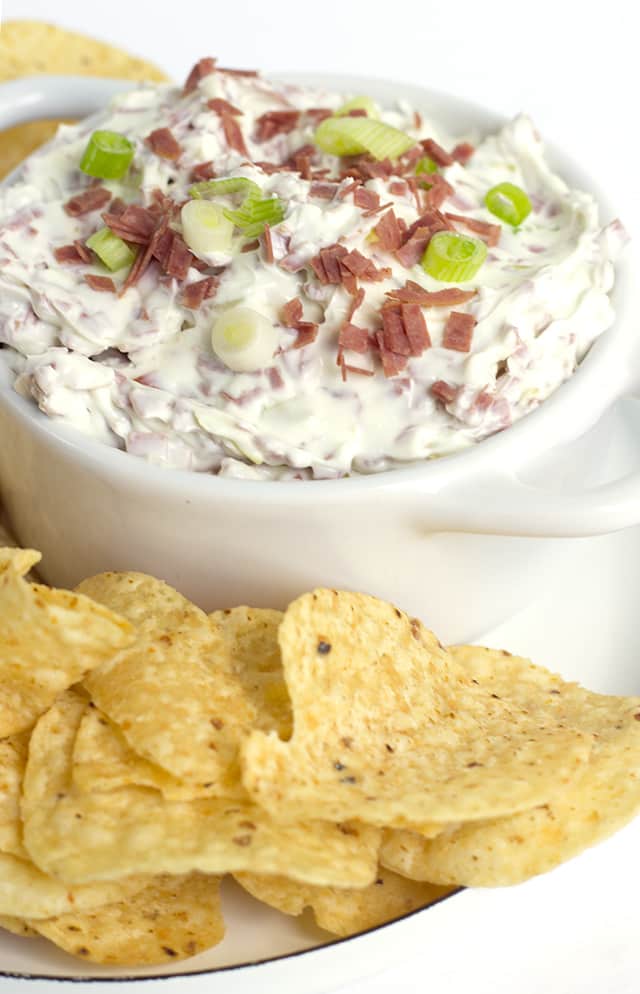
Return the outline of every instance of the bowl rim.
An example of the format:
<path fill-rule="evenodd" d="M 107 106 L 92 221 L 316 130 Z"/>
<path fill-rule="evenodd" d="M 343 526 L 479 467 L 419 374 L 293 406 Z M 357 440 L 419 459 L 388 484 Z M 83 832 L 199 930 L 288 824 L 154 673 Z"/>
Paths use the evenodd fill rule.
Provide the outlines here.
<path fill-rule="evenodd" d="M 573 374 L 534 410 L 507 428 L 461 450 L 439 458 L 400 464 L 380 472 L 329 479 L 291 480 L 253 480 L 228 477 L 154 464 L 85 434 L 42 413 L 31 399 L 24 398 L 13 391 L 12 375 L 0 351 L 0 403 L 49 446 L 68 459 L 88 464 L 93 471 L 175 496 L 224 497 L 240 503 L 253 502 L 257 497 L 266 504 L 295 502 L 301 504 L 315 503 L 320 493 L 324 503 L 350 502 L 385 491 L 416 489 L 431 493 L 470 474 L 486 471 L 507 471 L 549 450 L 548 439 L 564 441 L 582 434 L 617 398 L 628 390 L 628 360 L 634 339 L 630 331 L 630 302 L 634 299 L 632 253 L 627 249 L 616 263 L 615 283 L 610 295 L 616 313 L 613 325 L 597 338 Z M 433 116 L 438 119 L 438 105 L 446 104 L 462 115 L 472 116 L 481 132 L 505 123 L 508 118 L 472 101 L 421 85 L 355 75 L 300 72 L 272 74 L 284 82 L 340 88 L 349 86 L 381 91 L 392 90 L 398 98 L 411 92 L 413 98 L 435 106 Z M 548 157 L 570 182 L 592 192 L 602 212 L 612 219 L 618 215 L 598 183 L 552 143 L 544 143 Z M 576 413 L 584 396 L 592 403 L 591 411 L 582 403 L 582 426 L 565 438 L 562 433 L 562 413 Z M 73 87 L 73 77 L 46 77 L 62 86 Z M 93 81 L 104 84 L 105 95 L 113 91 L 115 81 Z"/>

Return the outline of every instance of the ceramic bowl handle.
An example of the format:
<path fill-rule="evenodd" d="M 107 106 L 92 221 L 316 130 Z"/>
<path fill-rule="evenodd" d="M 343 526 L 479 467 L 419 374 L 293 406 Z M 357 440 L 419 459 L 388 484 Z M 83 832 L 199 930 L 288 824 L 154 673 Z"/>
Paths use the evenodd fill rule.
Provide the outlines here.
<path fill-rule="evenodd" d="M 35 76 L 0 84 L 0 130 L 28 121 L 61 118 L 82 118 L 103 108 L 113 95 L 134 88 L 136 84 L 127 81 L 77 77 Z"/>

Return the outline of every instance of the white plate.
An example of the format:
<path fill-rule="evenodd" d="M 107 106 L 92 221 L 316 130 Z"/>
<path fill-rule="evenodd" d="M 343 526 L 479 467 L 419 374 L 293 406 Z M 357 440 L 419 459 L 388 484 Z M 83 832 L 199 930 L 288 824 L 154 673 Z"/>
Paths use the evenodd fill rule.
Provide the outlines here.
<path fill-rule="evenodd" d="M 211 994 L 309 994 L 329 990 L 414 956 L 435 963 L 443 950 L 447 957 L 446 983 L 448 994 L 457 994 L 456 958 L 461 979 L 465 969 L 460 930 L 473 928 L 475 943 L 502 955 L 487 908 L 495 906 L 495 892 L 461 892 L 428 909 L 348 940 L 330 942 L 307 915 L 302 919 L 289 918 L 256 903 L 230 881 L 222 888 L 227 937 L 217 948 L 164 971 L 154 987 L 164 994 L 190 991 Z M 637 595 L 640 585 L 640 528 L 623 534 L 594 539 L 558 541 L 558 563 L 537 603 L 479 641 L 527 655 L 598 691 L 614 693 L 640 693 L 640 678 L 636 662 L 640 648 Z M 96 994 L 142 992 L 148 988 L 140 979 L 154 977 L 154 969 L 119 971 L 79 963 L 40 940 L 21 939 L 0 931 L 0 987 L 3 994 L 54 994 L 57 979 L 75 980 L 74 988 Z M 401 93 L 432 114 L 453 123 L 452 130 L 495 125 L 499 120 L 469 105 L 416 87 L 402 86 Z M 638 446 L 630 443 L 640 426 L 636 404 L 624 402 L 596 430 L 611 433 L 610 470 L 628 468 Z M 384 97 L 385 83 L 337 78 L 323 83 Z M 494 989 L 501 966 L 493 960 L 485 975 L 476 975 L 478 992 Z M 617 844 L 629 846 L 630 831 L 640 845 L 639 822 L 621 837 L 606 844 L 612 851 Z M 530 947 L 531 963 L 521 962 L 523 974 L 546 952 L 534 942 Z M 430 611 L 425 603 L 423 617 L 428 625 Z M 514 902 L 523 888 L 513 888 Z M 561 879 L 562 869 L 548 877 Z M 603 949 L 611 937 L 602 935 Z M 433 983 L 432 991 L 444 990 Z M 303 81 L 321 82 L 306 76 Z"/>

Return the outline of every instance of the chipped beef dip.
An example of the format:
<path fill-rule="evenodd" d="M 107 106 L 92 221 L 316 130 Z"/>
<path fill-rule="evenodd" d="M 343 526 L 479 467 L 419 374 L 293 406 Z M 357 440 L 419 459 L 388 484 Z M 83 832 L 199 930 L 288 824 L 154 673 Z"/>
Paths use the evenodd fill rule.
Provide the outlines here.
<path fill-rule="evenodd" d="M 609 298 L 614 260 L 626 237 L 618 221 L 601 229 L 593 197 L 570 189 L 546 165 L 541 142 L 528 117 L 521 116 L 476 146 L 457 142 L 403 101 L 383 111 L 366 98 L 349 102 L 341 95 L 267 82 L 254 73 L 218 68 L 211 58 L 195 65 L 184 88 L 146 86 L 116 98 L 99 118 L 60 130 L 52 143 L 26 161 L 16 182 L 0 195 L 0 340 L 19 392 L 34 399 L 46 415 L 156 464 L 249 479 L 327 478 L 374 472 L 456 451 L 505 428 L 537 406 L 570 376 L 591 344 L 614 320 Z M 121 179 L 102 178 L 121 167 L 86 174 L 78 167 L 96 128 L 127 137 L 136 150 Z M 484 260 L 474 274 L 436 268 L 437 279 L 422 264 L 432 238 L 444 230 Z M 325 121 L 343 128 L 357 153 L 340 156 L 317 147 L 316 131 Z M 99 230 L 124 252 L 127 264 L 110 272 L 86 241 Z M 488 191 L 505 182 L 516 185 L 515 215 L 497 216 L 484 205 Z M 382 148 L 350 136 L 349 128 L 381 120 Z M 245 177 L 239 184 L 206 185 L 213 178 Z M 383 156 L 388 134 L 396 155 Z"/>

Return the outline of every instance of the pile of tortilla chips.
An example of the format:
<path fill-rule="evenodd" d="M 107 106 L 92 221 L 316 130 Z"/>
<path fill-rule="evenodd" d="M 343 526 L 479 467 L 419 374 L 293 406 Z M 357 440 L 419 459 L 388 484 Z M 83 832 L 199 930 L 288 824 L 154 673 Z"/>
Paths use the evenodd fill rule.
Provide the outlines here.
<path fill-rule="evenodd" d="M 133 80 L 167 80 L 166 75 L 154 65 L 97 40 L 53 25 L 31 20 L 4 21 L 0 30 L 0 82 L 34 75 L 53 74 L 91 76 Z M 0 133 L 0 178 L 6 175 L 34 150 L 53 136 L 60 121 L 36 121 L 17 126 Z"/>
<path fill-rule="evenodd" d="M 432 903 L 461 885 L 500 886 L 543 872 L 616 830 L 640 811 L 640 699 L 596 695 L 506 652 L 466 646 L 446 650 L 421 623 L 389 604 L 366 595 L 322 589 L 301 596 L 283 612 L 242 607 L 207 615 L 163 582 L 139 573 L 108 573 L 86 580 L 72 594 L 28 582 L 24 576 L 39 558 L 37 552 L 0 549 L 0 925 L 21 935 L 42 935 L 73 955 L 100 963 L 142 965 L 189 957 L 221 941 L 224 933 L 218 882 L 229 873 L 254 897 L 293 916 L 311 907 L 319 926 L 339 936 L 355 933 Z"/>

